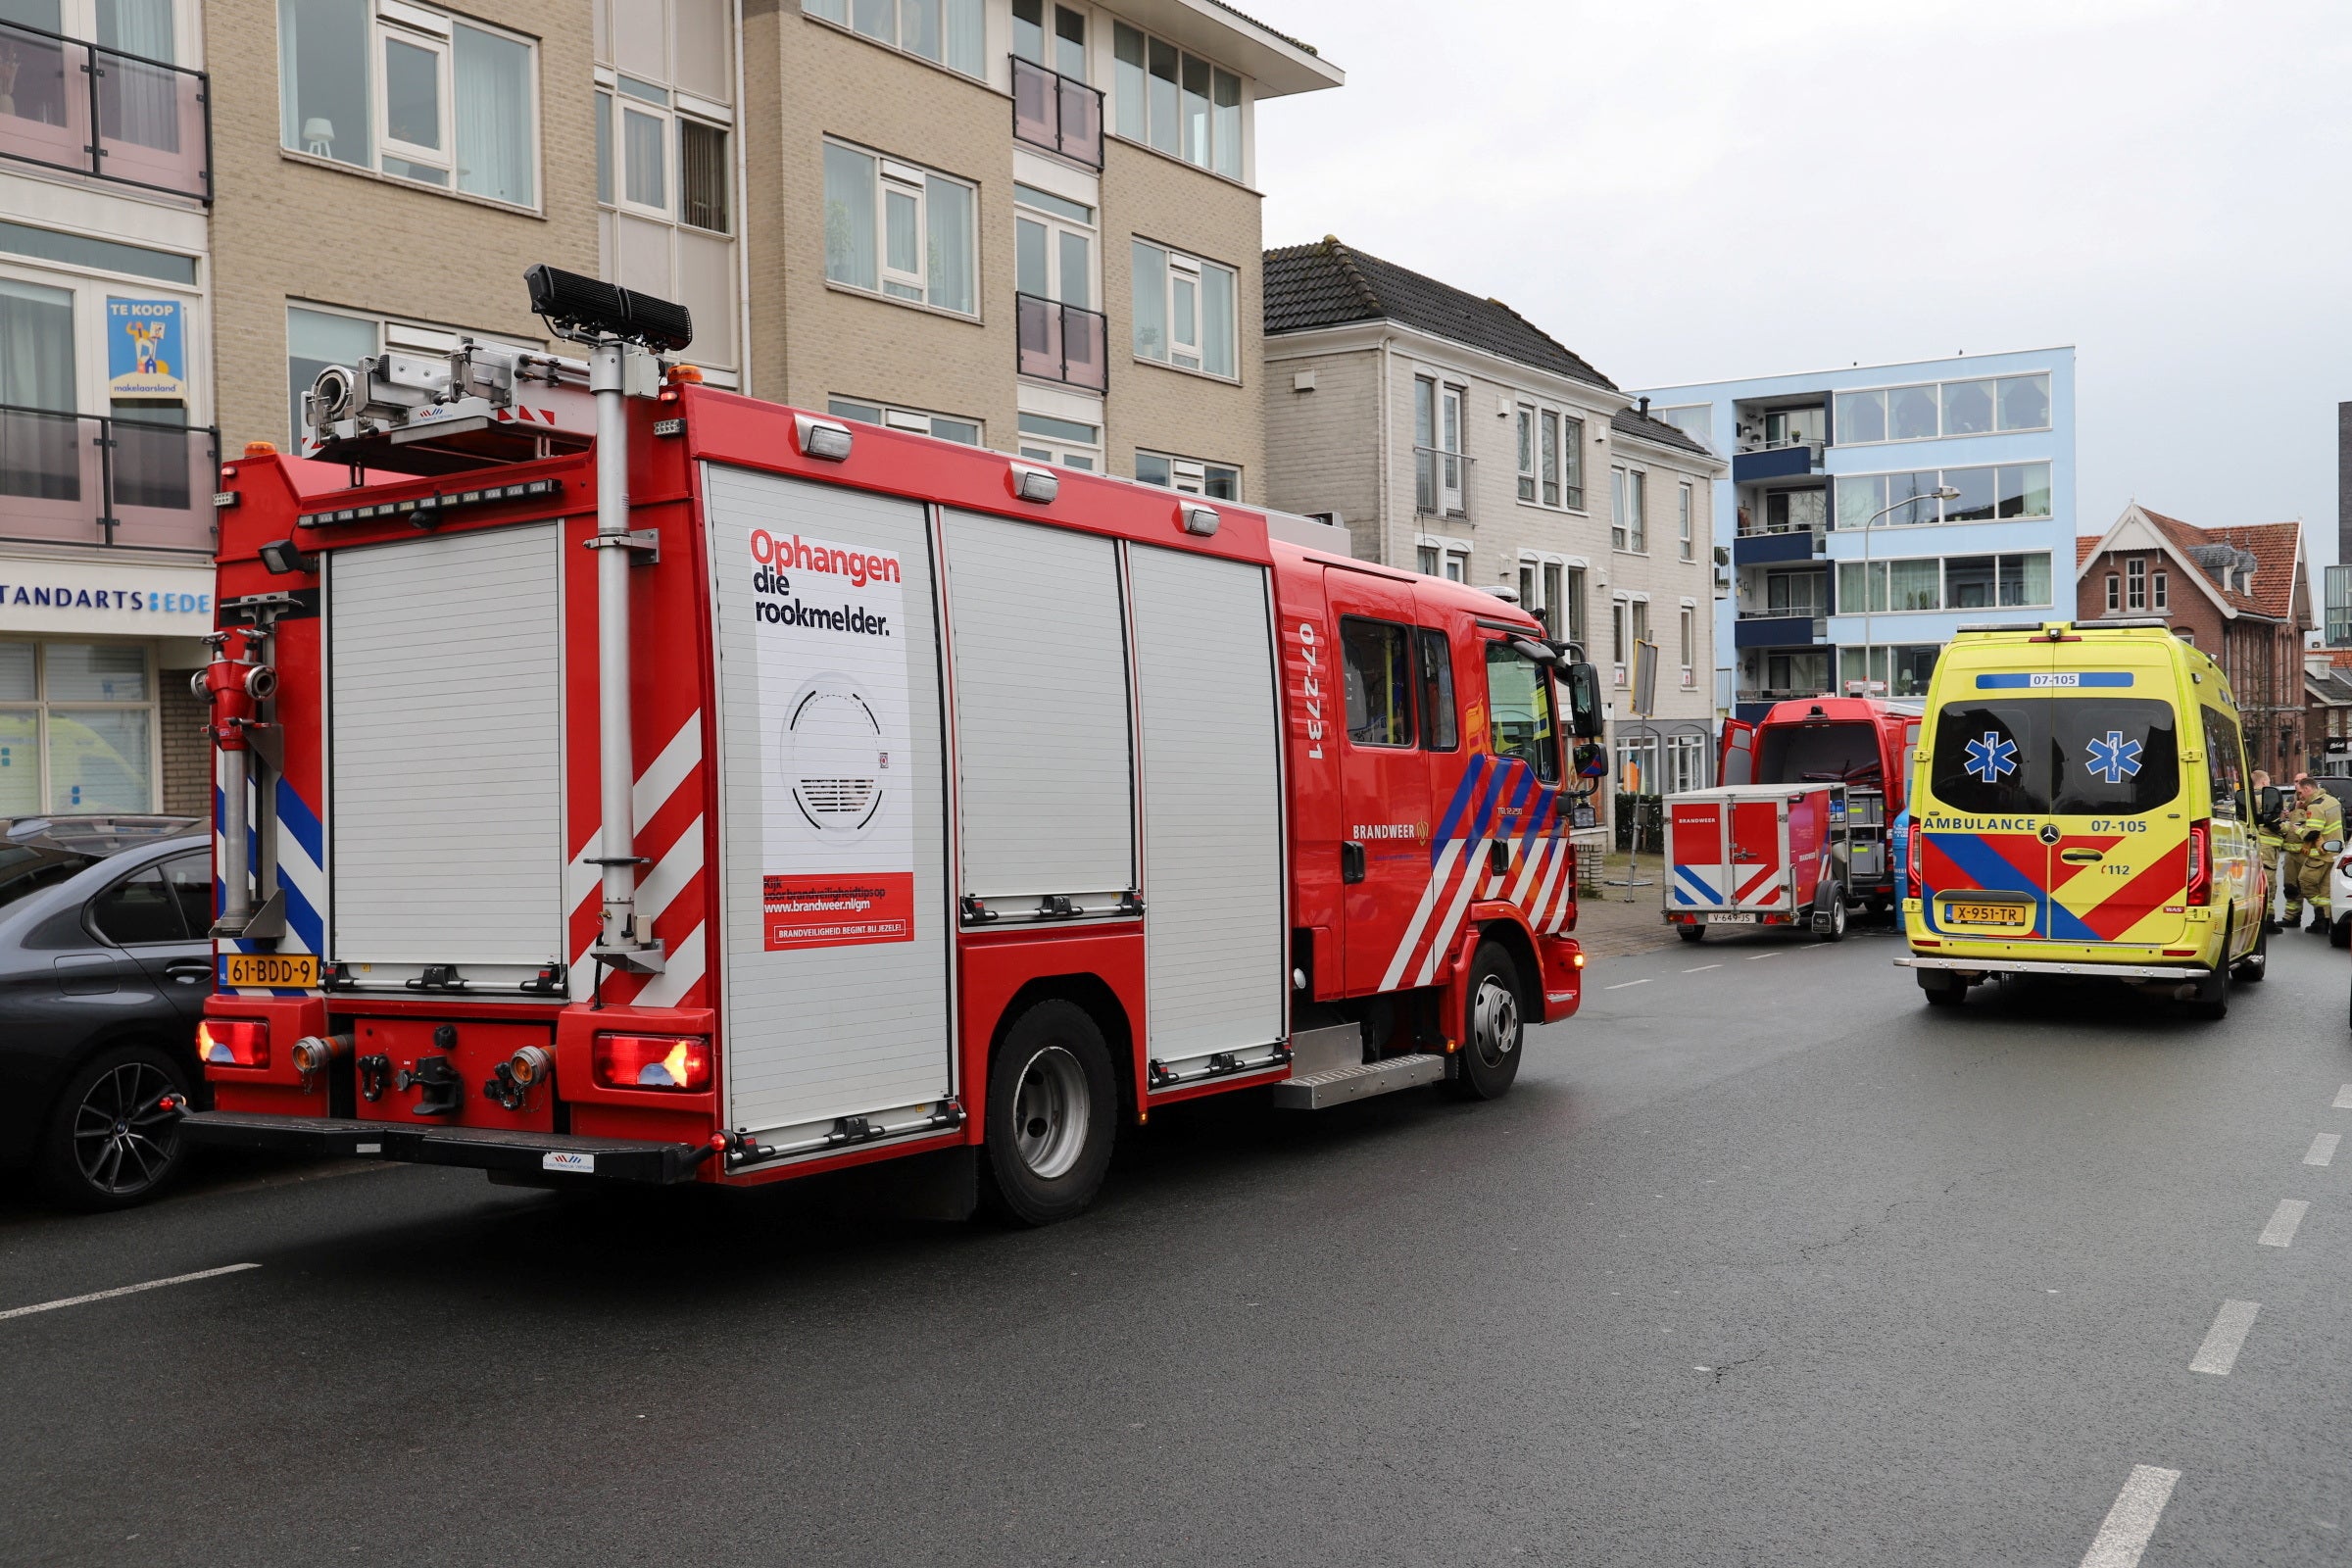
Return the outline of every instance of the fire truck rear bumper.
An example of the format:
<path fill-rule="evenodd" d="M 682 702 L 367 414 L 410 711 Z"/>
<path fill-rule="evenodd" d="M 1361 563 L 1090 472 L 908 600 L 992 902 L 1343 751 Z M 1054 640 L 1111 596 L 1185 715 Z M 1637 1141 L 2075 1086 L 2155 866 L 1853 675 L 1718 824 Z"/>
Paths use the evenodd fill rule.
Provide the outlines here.
<path fill-rule="evenodd" d="M 2011 973 L 2050 974 L 2089 978 L 2192 981 L 2206 979 L 2212 972 L 2208 966 L 2192 964 L 2141 965 L 1913 955 L 1893 959 L 1894 966 L 1960 971 L 1979 974 Z"/>
<path fill-rule="evenodd" d="M 568 1172 L 632 1183 L 668 1184 L 691 1180 L 710 1151 L 693 1145 L 331 1118 L 210 1111 L 186 1113 L 179 1123 L 184 1137 L 199 1145 L 318 1157 L 361 1157 L 511 1172 Z"/>

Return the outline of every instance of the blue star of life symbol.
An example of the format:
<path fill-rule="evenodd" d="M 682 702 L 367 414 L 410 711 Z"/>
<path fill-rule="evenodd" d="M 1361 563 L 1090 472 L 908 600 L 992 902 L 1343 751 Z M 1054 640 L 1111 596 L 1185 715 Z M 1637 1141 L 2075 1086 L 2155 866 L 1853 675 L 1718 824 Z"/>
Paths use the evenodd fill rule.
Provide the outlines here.
<path fill-rule="evenodd" d="M 2087 770 L 2112 785 L 2136 775 L 2140 768 L 2141 744 L 2135 740 L 2126 740 L 2120 731 L 2111 729 L 2103 739 L 2093 738 L 2087 744 Z"/>
<path fill-rule="evenodd" d="M 2002 776 L 2016 768 L 2017 746 L 1996 732 L 1986 732 L 1981 740 L 1969 741 L 1966 748 L 1966 770 L 1988 784 L 1997 783 Z"/>

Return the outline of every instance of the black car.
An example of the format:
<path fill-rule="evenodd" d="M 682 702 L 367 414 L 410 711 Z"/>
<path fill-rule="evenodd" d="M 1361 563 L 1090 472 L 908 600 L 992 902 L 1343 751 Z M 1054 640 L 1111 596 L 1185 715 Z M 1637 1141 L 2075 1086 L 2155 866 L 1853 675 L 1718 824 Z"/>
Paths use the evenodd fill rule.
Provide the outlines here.
<path fill-rule="evenodd" d="M 201 822 L 187 817 L 117 815 L 20 819 L 0 824 L 0 1165 L 31 1168 L 45 1194 L 58 1202 L 90 1209 L 125 1206 L 154 1196 L 178 1174 L 183 1155 L 175 1116 L 159 1105 L 168 1094 L 185 1098 L 201 1085 L 194 1036 L 213 978 L 211 844 Z"/>

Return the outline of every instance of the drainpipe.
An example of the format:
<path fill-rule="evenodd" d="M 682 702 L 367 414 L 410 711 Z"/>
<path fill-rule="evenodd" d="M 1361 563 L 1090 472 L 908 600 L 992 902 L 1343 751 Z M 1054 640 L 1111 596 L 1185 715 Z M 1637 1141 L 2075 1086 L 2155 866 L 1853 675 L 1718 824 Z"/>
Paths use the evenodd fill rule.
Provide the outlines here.
<path fill-rule="evenodd" d="M 1377 493 L 1379 513 L 1382 522 L 1382 564 L 1396 564 L 1393 552 L 1395 521 L 1390 505 L 1393 481 L 1391 470 L 1392 455 L 1392 422 L 1395 416 L 1392 401 L 1391 371 L 1393 336 L 1384 335 L 1379 347 L 1380 361 L 1379 380 L 1382 416 L 1379 421 L 1379 463 Z"/>

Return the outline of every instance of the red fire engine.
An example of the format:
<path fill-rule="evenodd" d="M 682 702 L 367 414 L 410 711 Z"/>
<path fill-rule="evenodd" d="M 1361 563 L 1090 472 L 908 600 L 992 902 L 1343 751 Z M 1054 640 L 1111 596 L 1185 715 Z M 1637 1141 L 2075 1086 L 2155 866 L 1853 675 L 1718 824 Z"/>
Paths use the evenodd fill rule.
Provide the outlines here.
<path fill-rule="evenodd" d="M 1843 786 L 1838 818 L 1847 849 L 1839 871 L 1845 897 L 1879 914 L 1890 911 L 1897 897 L 1890 826 L 1906 808 L 1910 754 L 1918 746 L 1925 706 L 1915 701 L 1827 696 L 1778 702 L 1754 724 L 1732 719 L 1725 723 L 1717 777 L 1723 785 L 1773 784 L 1836 784 Z"/>
<path fill-rule="evenodd" d="M 467 344 L 447 358 L 391 354 L 324 372 L 310 394 L 302 462 L 256 449 L 225 468 L 220 507 L 220 658 L 204 678 L 218 748 L 219 979 L 200 1040 L 214 1105 L 181 1121 L 198 1143 L 478 1167 L 503 1180 L 754 1183 L 909 1155 L 1020 1223 L 1062 1218 L 1092 1199 L 1118 1125 L 1192 1097 L 1271 1084 L 1276 1103 L 1308 1109 L 1443 1079 L 1470 1098 L 1499 1097 L 1517 1074 L 1524 1023 L 1567 1017 L 1580 1002 L 1568 738 L 1598 732 L 1595 683 L 1526 612 L 1473 588 L 1353 562 L 1328 526 L 709 390 L 646 351 L 683 346 L 682 311 L 537 269 L 533 303 L 587 363 Z"/>

